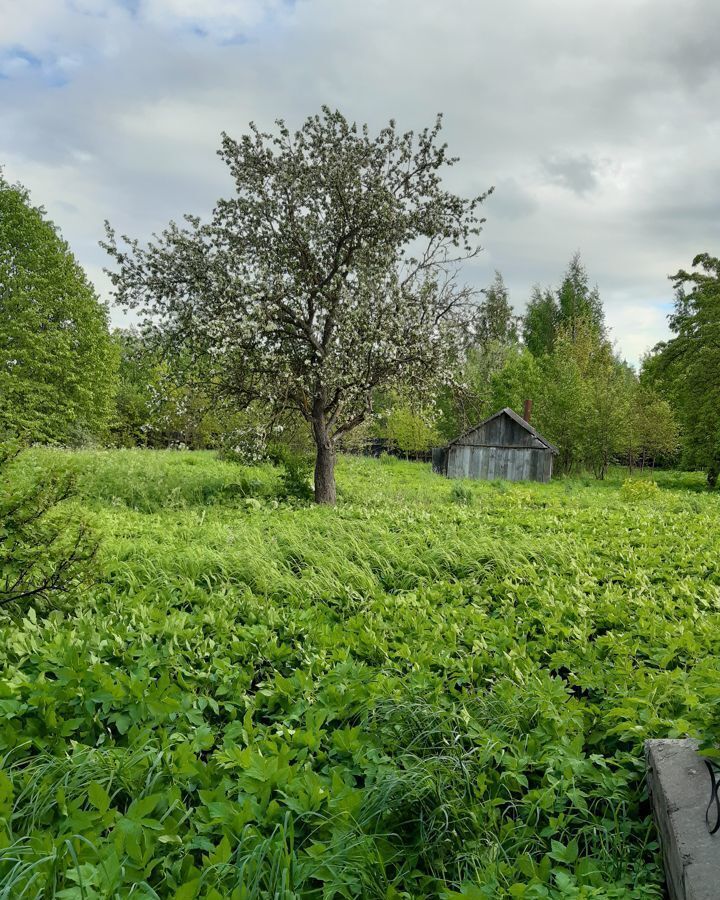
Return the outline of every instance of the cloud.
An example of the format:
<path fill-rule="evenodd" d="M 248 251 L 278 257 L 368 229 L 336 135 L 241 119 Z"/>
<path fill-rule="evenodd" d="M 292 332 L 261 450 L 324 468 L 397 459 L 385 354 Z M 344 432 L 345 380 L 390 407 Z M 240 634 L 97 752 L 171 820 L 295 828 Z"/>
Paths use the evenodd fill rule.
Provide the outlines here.
<path fill-rule="evenodd" d="M 715 100 L 720 89 L 720 56 L 714 52 L 713 36 L 720 30 L 720 5 L 711 0 L 689 0 L 680 7 L 669 0 L 557 0 L 550 6 L 537 0 L 456 0 L 441 7 L 433 0 L 296 0 L 0 0 L 0 104 L 0 159 L 9 178 L 23 181 L 49 210 L 102 293 L 107 290 L 99 241 L 105 217 L 128 234 L 144 237 L 186 211 L 205 212 L 233 186 L 216 153 L 222 129 L 239 136 L 251 120 L 268 129 L 279 116 L 295 127 L 326 102 L 376 129 L 395 116 L 401 128 L 422 127 L 444 110 L 445 140 L 462 161 L 449 172 L 449 185 L 466 194 L 478 194 L 494 183 L 496 191 L 485 203 L 484 253 L 464 274 L 474 285 L 483 286 L 499 267 L 510 286 L 513 302 L 521 310 L 534 282 L 557 284 L 573 251 L 580 248 L 592 281 L 598 283 L 620 347 L 632 359 L 666 333 L 665 317 L 652 312 L 672 297 L 667 277 L 701 250 L 718 251 L 720 244 L 720 114 Z M 651 310 L 650 319 L 626 315 L 629 308 Z"/>
<path fill-rule="evenodd" d="M 566 188 L 581 196 L 594 190 L 599 185 L 598 170 L 598 163 L 586 155 L 573 155 L 551 157 L 542 161 L 542 165 L 551 182 Z"/>

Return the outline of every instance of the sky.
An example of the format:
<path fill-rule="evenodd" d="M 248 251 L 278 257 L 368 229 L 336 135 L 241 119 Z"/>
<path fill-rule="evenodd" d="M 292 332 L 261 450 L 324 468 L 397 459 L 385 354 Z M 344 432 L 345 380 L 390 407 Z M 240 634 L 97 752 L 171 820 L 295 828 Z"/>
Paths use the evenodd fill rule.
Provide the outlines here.
<path fill-rule="evenodd" d="M 324 103 L 377 131 L 392 117 L 403 130 L 431 125 L 438 111 L 444 114 L 444 139 L 460 161 L 448 174 L 448 186 L 468 196 L 496 187 L 484 205 L 483 253 L 463 270 L 465 280 L 479 288 L 491 282 L 495 268 L 503 274 L 516 310 L 522 312 L 534 283 L 557 286 L 572 254 L 579 249 L 591 281 L 598 285 L 617 350 L 635 364 L 654 343 L 666 337 L 673 290 L 667 278 L 701 251 L 720 254 L 720 2 L 709 0 L 0 0 L 0 163 L 8 180 L 22 182 L 57 224 L 104 300 L 111 300 L 104 252 L 99 247 L 105 218 L 119 231 L 143 240 L 185 212 L 208 213 L 218 198 L 232 193 L 230 177 L 216 153 L 222 130 L 239 137 L 252 120 L 267 131 L 278 117 L 297 128 Z M 112 322 L 127 325 L 127 313 L 112 309 Z"/>

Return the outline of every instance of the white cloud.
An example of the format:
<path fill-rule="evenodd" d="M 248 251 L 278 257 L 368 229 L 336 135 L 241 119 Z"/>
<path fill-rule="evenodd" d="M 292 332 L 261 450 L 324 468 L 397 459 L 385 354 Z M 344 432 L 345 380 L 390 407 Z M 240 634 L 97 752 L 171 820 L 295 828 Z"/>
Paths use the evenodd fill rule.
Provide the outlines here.
<path fill-rule="evenodd" d="M 160 27 L 191 26 L 211 37 L 223 40 L 230 40 L 250 31 L 278 14 L 287 11 L 288 5 L 280 0 L 145 0 L 137 3 L 137 13 L 146 21 Z"/>

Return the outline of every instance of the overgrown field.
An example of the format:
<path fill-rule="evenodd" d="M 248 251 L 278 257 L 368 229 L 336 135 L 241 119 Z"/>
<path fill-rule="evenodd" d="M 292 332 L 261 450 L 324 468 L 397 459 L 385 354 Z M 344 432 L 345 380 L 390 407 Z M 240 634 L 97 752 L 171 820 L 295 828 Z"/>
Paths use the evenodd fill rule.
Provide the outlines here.
<path fill-rule="evenodd" d="M 604 483 L 568 479 L 547 486 L 449 482 L 412 463 L 347 458 L 339 463 L 340 504 L 332 510 L 277 501 L 278 475 L 271 469 L 244 470 L 204 454 L 120 451 L 68 454 L 101 539 L 101 580 L 74 611 L 0 625 L 0 898 L 233 898 L 661 898 L 661 874 L 643 779 L 642 743 L 645 737 L 710 734 L 720 718 L 720 497 L 702 493 L 700 476 L 663 477 L 658 492 L 622 489 L 622 474 Z"/>

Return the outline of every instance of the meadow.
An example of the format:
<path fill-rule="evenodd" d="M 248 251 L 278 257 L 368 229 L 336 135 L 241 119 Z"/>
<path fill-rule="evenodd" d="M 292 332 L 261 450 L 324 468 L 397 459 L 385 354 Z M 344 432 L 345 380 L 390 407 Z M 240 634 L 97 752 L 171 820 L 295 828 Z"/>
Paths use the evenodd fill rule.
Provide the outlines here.
<path fill-rule="evenodd" d="M 656 473 L 658 488 L 614 470 L 607 480 L 561 479 L 548 485 L 454 482 L 433 475 L 425 464 L 346 457 L 338 462 L 338 507 L 324 509 L 284 498 L 277 469 L 245 468 L 199 452 L 35 450 L 35 461 L 69 464 L 77 471 L 81 505 L 100 538 L 97 582 L 70 608 L 0 623 L 0 898 L 157 898 L 231 900 L 258 898 L 662 898 L 662 872 L 644 784 L 643 741 L 650 736 L 720 737 L 720 569 L 720 496 L 706 493 L 700 474 Z"/>

